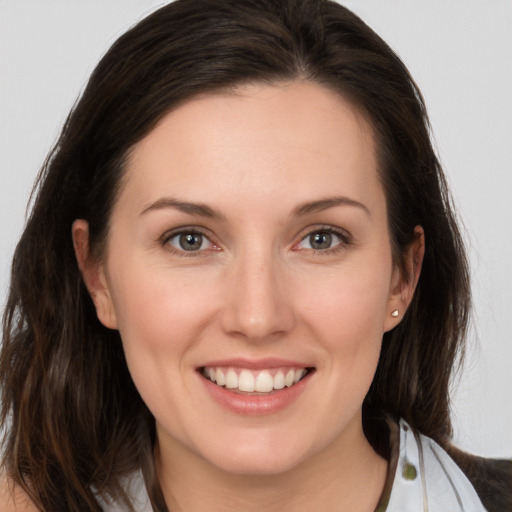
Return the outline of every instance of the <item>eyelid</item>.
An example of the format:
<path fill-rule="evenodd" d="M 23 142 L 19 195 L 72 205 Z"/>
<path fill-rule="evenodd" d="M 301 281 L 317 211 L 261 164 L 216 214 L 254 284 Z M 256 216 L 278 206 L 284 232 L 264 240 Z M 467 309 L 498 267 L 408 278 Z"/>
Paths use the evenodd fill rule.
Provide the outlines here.
<path fill-rule="evenodd" d="M 167 247 L 169 251 L 182 256 L 199 256 L 208 251 L 222 251 L 221 247 L 211 238 L 214 238 L 207 229 L 195 226 L 182 226 L 166 231 L 158 240 L 161 245 Z M 316 226 L 309 226 L 303 230 L 298 242 L 294 243 L 292 249 L 297 250 L 308 250 L 320 254 L 329 254 L 343 249 L 352 244 L 352 235 L 344 229 L 330 225 L 318 225 Z M 170 239 L 183 234 L 195 234 L 200 235 L 208 240 L 210 247 L 194 251 L 181 250 L 169 244 Z M 325 249 L 304 249 L 298 248 L 298 245 L 308 237 L 319 232 L 324 232 L 332 234 L 338 237 L 342 241 L 333 247 Z"/>
<path fill-rule="evenodd" d="M 294 250 L 308 250 L 320 254 L 327 254 L 335 252 L 338 250 L 342 250 L 353 243 L 352 235 L 344 229 L 330 225 L 320 225 L 316 226 L 310 226 L 304 230 L 298 242 L 294 244 Z M 319 232 L 328 233 L 335 235 L 341 240 L 341 243 L 326 249 L 304 249 L 298 248 L 298 245 L 312 235 Z"/>
<path fill-rule="evenodd" d="M 186 257 L 203 255 L 207 251 L 219 251 L 221 250 L 217 243 L 212 240 L 213 236 L 206 229 L 195 226 L 182 226 L 166 231 L 158 240 L 161 246 L 166 248 L 171 252 Z M 171 239 L 184 234 L 193 234 L 200 235 L 206 239 L 207 239 L 210 245 L 207 249 L 202 249 L 195 251 L 190 251 L 182 250 L 173 246 L 169 242 Z"/>

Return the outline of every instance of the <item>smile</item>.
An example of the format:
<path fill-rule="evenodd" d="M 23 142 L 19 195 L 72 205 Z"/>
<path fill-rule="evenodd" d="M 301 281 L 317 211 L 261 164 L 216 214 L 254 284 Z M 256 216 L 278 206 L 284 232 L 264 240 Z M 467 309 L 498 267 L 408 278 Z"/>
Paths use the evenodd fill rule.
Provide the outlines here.
<path fill-rule="evenodd" d="M 299 367 L 293 368 L 287 367 L 256 370 L 228 367 L 203 367 L 201 372 L 204 377 L 219 386 L 236 393 L 250 394 L 269 393 L 274 391 L 292 387 L 308 374 L 308 369 Z"/>

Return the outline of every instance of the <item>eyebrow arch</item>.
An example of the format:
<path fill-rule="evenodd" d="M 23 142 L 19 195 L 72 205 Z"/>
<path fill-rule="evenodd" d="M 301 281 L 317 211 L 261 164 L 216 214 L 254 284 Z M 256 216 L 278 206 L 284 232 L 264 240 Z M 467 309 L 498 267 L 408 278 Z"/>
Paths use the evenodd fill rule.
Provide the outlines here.
<path fill-rule="evenodd" d="M 169 208 L 175 209 L 184 213 L 191 215 L 205 217 L 215 219 L 222 219 L 225 217 L 220 212 L 204 204 L 200 203 L 185 202 L 169 197 L 163 197 L 154 202 L 143 210 L 139 215 L 143 215 L 151 211 Z"/>
<path fill-rule="evenodd" d="M 344 196 L 336 196 L 321 199 L 314 201 L 301 204 L 294 209 L 293 214 L 299 217 L 323 211 L 336 206 L 350 206 L 360 208 L 370 217 L 370 211 L 364 204 Z"/>

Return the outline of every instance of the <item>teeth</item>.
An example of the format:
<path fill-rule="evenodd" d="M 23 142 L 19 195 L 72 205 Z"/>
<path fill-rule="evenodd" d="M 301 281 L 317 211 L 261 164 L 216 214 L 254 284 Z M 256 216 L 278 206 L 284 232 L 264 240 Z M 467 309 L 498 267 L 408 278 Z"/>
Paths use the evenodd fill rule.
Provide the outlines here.
<path fill-rule="evenodd" d="M 267 393 L 273 390 L 279 390 L 285 387 L 290 387 L 297 383 L 306 375 L 307 371 L 305 368 L 299 368 L 271 370 L 252 371 L 247 369 L 243 369 L 238 371 L 232 368 L 227 369 L 223 368 L 218 368 L 208 367 L 203 369 L 203 375 L 210 380 L 220 386 L 224 386 L 229 389 L 238 390 L 244 392 L 252 392 Z"/>
<path fill-rule="evenodd" d="M 226 378 L 226 387 L 230 389 L 233 389 L 238 388 L 238 377 L 235 371 L 231 369 L 227 371 Z"/>
<path fill-rule="evenodd" d="M 246 370 L 242 370 L 239 376 L 239 380 L 238 389 L 245 392 L 251 392 L 255 391 L 255 381 L 254 377 L 250 371 Z M 218 385 L 218 380 L 217 383 Z"/>
<path fill-rule="evenodd" d="M 289 370 L 286 375 L 285 380 L 285 385 L 288 387 L 292 386 L 294 382 L 294 377 L 295 373 L 294 370 Z"/>
<path fill-rule="evenodd" d="M 271 375 L 267 371 L 263 371 L 257 376 L 255 386 L 255 391 L 262 392 L 269 392 L 273 390 L 274 386 L 274 380 Z"/>
<path fill-rule="evenodd" d="M 301 369 L 299 370 L 295 370 L 294 375 L 294 383 L 296 384 L 305 374 L 305 369 Z"/>
<path fill-rule="evenodd" d="M 216 383 L 220 386 L 224 386 L 226 383 L 224 374 L 221 369 L 218 368 L 216 371 L 215 376 Z"/>
<path fill-rule="evenodd" d="M 274 389 L 283 389 L 285 386 L 285 379 L 284 375 L 282 371 L 279 371 L 274 377 Z"/>

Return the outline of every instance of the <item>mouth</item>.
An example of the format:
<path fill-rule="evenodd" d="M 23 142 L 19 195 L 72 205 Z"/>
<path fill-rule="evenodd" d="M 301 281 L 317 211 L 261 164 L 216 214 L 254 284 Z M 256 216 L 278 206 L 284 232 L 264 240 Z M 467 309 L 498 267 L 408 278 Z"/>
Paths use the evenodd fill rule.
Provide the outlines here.
<path fill-rule="evenodd" d="M 308 375 L 315 371 L 313 367 L 289 367 L 260 369 L 256 370 L 244 368 L 211 366 L 205 366 L 198 369 L 200 374 L 206 379 L 219 387 L 236 394 L 253 396 L 264 395 L 270 395 L 285 389 L 294 387 Z"/>

